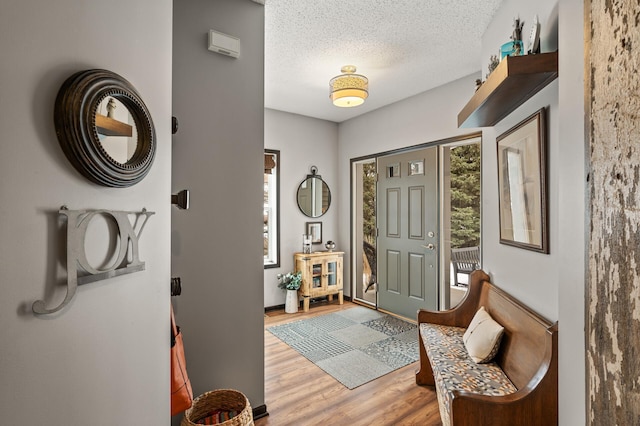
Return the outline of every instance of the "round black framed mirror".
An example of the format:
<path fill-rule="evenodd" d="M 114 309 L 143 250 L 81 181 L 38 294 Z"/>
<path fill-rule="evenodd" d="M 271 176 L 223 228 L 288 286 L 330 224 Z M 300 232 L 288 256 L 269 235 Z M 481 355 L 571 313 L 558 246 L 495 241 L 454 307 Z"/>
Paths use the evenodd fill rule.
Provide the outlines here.
<path fill-rule="evenodd" d="M 149 171 L 155 157 L 156 145 L 155 129 L 148 109 L 135 89 L 128 81 L 119 75 L 107 70 L 93 69 L 78 72 L 67 79 L 59 90 L 54 109 L 54 121 L 59 142 L 65 154 L 74 167 L 84 176 L 95 183 L 109 187 L 126 187 L 134 185 L 144 178 Z"/>
<path fill-rule="evenodd" d="M 313 174 L 307 175 L 306 179 L 302 181 L 297 190 L 297 200 L 298 206 L 301 212 L 308 217 L 315 218 L 324 215 L 329 208 L 331 203 L 331 193 L 329 187 L 326 182 L 322 180 L 321 176 L 316 174 L 317 169 L 314 165 L 311 170 Z"/>

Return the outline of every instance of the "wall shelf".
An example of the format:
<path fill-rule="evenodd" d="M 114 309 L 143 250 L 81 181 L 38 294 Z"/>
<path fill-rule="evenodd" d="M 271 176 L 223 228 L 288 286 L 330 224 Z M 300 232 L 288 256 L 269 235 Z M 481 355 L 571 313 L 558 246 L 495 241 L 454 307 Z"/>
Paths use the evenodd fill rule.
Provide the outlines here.
<path fill-rule="evenodd" d="M 458 115 L 458 127 L 488 127 L 496 124 L 551 82 L 558 77 L 558 51 L 554 52 L 520 56 L 510 56 L 503 59 L 465 106 Z"/>
<path fill-rule="evenodd" d="M 98 133 L 107 136 L 121 136 L 132 137 L 132 126 L 109 117 L 96 113 L 96 120 L 95 120 Z"/>

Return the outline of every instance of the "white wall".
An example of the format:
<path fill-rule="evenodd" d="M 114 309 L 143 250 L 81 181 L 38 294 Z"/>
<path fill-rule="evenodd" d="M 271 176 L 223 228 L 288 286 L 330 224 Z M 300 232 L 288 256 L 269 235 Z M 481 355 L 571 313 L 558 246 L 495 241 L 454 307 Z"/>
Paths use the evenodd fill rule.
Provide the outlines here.
<path fill-rule="evenodd" d="M 559 228 L 551 231 L 558 234 L 559 346 L 559 400 L 561 425 L 586 425 L 585 334 L 585 285 L 586 219 L 586 169 L 585 164 L 586 152 L 584 121 L 585 102 L 584 91 L 584 39 L 583 35 L 584 21 L 584 2 L 580 0 L 559 0 L 559 109 L 558 162 L 558 180 Z"/>
<path fill-rule="evenodd" d="M 124 1 L 70 0 L 46 2 L 29 0 L 2 3 L 0 17 L 1 85 L 0 123 L 3 133 L 0 148 L 0 285 L 0 408 L 1 424 L 94 425 L 167 424 L 169 416 L 169 316 L 170 194 L 171 144 L 169 122 L 171 115 L 171 1 L 163 0 Z M 90 183 L 72 167 L 60 148 L 53 123 L 53 106 L 59 87 L 73 72 L 91 68 L 108 68 L 129 80 L 141 94 L 156 125 L 157 155 L 148 176 L 141 182 L 127 189 L 110 189 Z M 52 306 L 62 301 L 66 279 L 66 227 L 59 223 L 58 210 L 63 203 L 71 209 L 155 210 L 140 239 L 139 256 L 146 264 L 146 270 L 82 286 L 71 303 L 58 314 L 36 317 L 30 310 L 32 302 L 46 297 Z M 107 248 L 91 239 L 85 243 L 87 251 L 106 253 Z"/>
<path fill-rule="evenodd" d="M 305 222 L 318 221 L 322 222 L 323 245 L 314 245 L 312 250 L 325 250 L 324 243 L 329 240 L 339 241 L 339 230 L 337 221 L 339 200 L 338 195 L 345 184 L 338 185 L 337 160 L 338 124 L 331 122 L 269 109 L 265 109 L 265 148 L 280 150 L 280 235 L 280 267 L 264 269 L 264 306 L 269 307 L 284 304 L 285 292 L 277 287 L 277 274 L 294 270 L 293 253 L 302 251 L 302 234 L 306 231 Z M 332 202 L 328 211 L 320 218 L 310 218 L 304 215 L 297 206 L 296 195 L 298 187 L 310 172 L 311 165 L 318 166 L 318 172 L 331 190 Z M 344 250 L 347 246 L 338 243 L 336 250 Z"/>
<path fill-rule="evenodd" d="M 179 120 L 179 131 L 173 138 L 173 193 L 185 188 L 191 191 L 191 206 L 189 210 L 172 210 L 172 275 L 182 277 L 183 294 L 175 299 L 177 323 L 182 326 L 188 370 L 196 395 L 217 388 L 234 388 L 246 394 L 254 408 L 264 405 L 264 363 L 262 231 L 264 108 L 264 6 L 245 0 L 192 0 L 174 2 L 173 113 Z M 240 38 L 241 53 L 239 60 L 207 51 L 207 37 L 210 28 Z"/>
<path fill-rule="evenodd" d="M 537 15 L 540 23 L 540 47 L 542 52 L 549 52 L 558 49 L 558 0 L 541 0 L 537 2 L 528 2 L 524 0 L 504 0 L 482 37 L 482 77 L 484 81 L 488 71 L 487 66 L 491 55 L 499 55 L 500 46 L 509 41 L 514 28 L 513 26 L 514 18 L 519 17 L 520 21 L 524 23 L 522 34 L 525 50 L 527 49 L 530 31 L 535 15 Z"/>

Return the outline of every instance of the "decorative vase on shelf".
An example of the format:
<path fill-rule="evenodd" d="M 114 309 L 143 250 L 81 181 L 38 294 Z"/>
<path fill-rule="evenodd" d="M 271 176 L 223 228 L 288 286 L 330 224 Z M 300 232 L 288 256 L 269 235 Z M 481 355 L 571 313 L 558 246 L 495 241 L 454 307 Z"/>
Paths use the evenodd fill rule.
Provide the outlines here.
<path fill-rule="evenodd" d="M 299 303 L 298 294 L 297 290 L 286 290 L 285 311 L 287 313 L 298 313 Z"/>
<path fill-rule="evenodd" d="M 303 234 L 303 253 L 307 254 L 311 253 L 312 239 L 312 235 L 308 234 Z"/>

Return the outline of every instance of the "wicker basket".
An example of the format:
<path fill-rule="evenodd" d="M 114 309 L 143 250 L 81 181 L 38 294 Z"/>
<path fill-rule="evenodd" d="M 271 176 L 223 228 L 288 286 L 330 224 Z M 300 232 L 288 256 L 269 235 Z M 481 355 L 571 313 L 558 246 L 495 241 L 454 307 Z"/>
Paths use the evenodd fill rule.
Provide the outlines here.
<path fill-rule="evenodd" d="M 254 426 L 252 411 L 249 401 L 244 394 L 235 390 L 227 389 L 221 389 L 207 392 L 194 399 L 192 407 L 186 410 L 186 411 L 180 426 L 199 426 L 195 422 L 218 410 L 229 411 L 237 411 L 239 414 L 228 420 L 218 424 L 221 426 Z"/>

